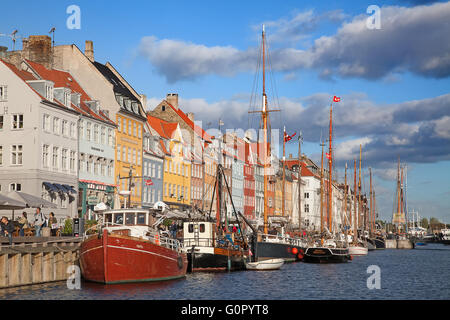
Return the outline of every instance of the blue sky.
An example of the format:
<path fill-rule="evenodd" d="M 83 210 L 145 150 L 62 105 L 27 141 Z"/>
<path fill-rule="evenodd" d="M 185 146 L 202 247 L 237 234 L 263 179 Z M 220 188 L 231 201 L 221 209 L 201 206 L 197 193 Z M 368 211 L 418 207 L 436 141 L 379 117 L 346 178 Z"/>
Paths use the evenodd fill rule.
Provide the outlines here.
<path fill-rule="evenodd" d="M 0 33 L 9 34 L 16 28 L 23 37 L 35 34 L 47 34 L 52 27 L 56 27 L 56 45 L 74 43 L 84 51 L 84 40 L 93 40 L 96 61 L 111 62 L 127 79 L 137 91 L 146 94 L 151 108 L 169 92 L 178 92 L 184 112 L 194 111 L 198 120 L 216 123 L 221 116 L 228 128 L 246 128 L 249 122 L 247 113 L 256 66 L 253 53 L 259 44 L 261 25 L 265 22 L 274 68 L 274 79 L 282 113 L 273 117 L 272 126 L 279 127 L 286 125 L 288 132 L 304 131 L 303 151 L 314 159 L 318 159 L 320 132 L 326 135 L 329 103 L 333 95 L 341 96 L 342 102 L 336 106 L 335 133 L 339 176 L 343 177 L 343 163 L 351 161 L 357 154 L 359 143 L 363 141 L 364 163 L 373 167 L 379 198 L 377 202 L 382 219 L 389 219 L 392 209 L 392 194 L 395 184 L 391 177 L 399 154 L 408 165 L 409 205 L 419 210 L 422 217 L 436 216 L 450 224 L 450 94 L 450 37 L 450 4 L 446 2 L 404 0 L 398 1 L 319 1 L 129 1 L 126 5 L 113 1 L 17 1 L 3 3 L 0 15 Z M 357 27 L 370 16 L 365 11 L 373 3 L 380 7 L 381 29 L 368 31 Z M 73 3 L 81 8 L 81 30 L 68 30 L 66 8 Z M 297 154 L 297 145 L 293 142 L 288 145 L 287 153 Z M 0 36 L 0 45 L 11 47 L 11 39 Z M 16 47 L 21 47 L 20 38 Z"/>

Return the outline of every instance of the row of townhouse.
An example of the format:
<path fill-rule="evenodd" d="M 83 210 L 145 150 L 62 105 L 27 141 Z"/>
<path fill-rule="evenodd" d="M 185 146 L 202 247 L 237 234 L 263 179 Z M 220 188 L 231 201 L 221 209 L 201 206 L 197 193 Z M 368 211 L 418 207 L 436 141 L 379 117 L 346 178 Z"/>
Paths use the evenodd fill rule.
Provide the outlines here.
<path fill-rule="evenodd" d="M 152 207 L 161 202 L 176 208 L 197 208 L 216 216 L 217 208 L 215 187 L 218 162 L 222 164 L 231 197 L 224 185 L 222 189 L 227 217 L 234 217 L 231 199 L 236 210 L 242 212 L 251 220 L 261 220 L 264 213 L 264 167 L 262 161 L 262 144 L 242 139 L 234 132 L 215 137 L 205 132 L 200 121 L 195 121 L 193 113 L 183 113 L 179 105 L 178 94 L 170 93 L 152 110 L 146 111 L 146 96 L 138 93 L 109 62 L 102 64 L 94 59 L 93 43 L 87 40 L 84 53 L 75 45 L 52 46 L 49 36 L 31 36 L 23 41 L 23 50 L 8 52 L 0 50 L 0 128 L 0 191 L 23 191 L 48 199 L 59 206 L 55 213 L 60 216 L 91 216 L 97 204 L 104 203 L 111 207 L 117 206 L 117 197 L 122 205 Z M 320 202 L 317 195 L 319 176 L 316 165 L 308 159 L 302 159 L 301 175 L 302 179 L 300 200 L 298 185 L 298 162 L 291 158 L 286 162 L 284 185 L 280 160 L 271 154 L 271 162 L 277 164 L 276 169 L 266 172 L 269 176 L 266 195 L 268 216 L 288 216 L 294 224 L 298 224 L 299 210 L 304 225 L 313 229 L 320 225 Z M 342 187 L 333 184 L 334 191 L 333 206 L 337 225 L 341 224 Z M 130 196 L 118 196 L 122 190 L 131 190 Z"/>

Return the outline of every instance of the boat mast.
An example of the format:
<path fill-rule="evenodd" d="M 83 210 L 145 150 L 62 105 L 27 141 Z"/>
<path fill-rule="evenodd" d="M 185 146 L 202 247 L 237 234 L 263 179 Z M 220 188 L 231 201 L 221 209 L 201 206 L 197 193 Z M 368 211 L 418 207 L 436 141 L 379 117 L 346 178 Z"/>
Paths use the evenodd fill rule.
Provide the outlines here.
<path fill-rule="evenodd" d="M 283 140 L 283 159 L 282 161 L 283 165 L 283 169 L 282 194 L 282 216 L 286 215 L 285 214 L 285 152 L 286 136 L 286 132 L 285 127 L 284 125 Z"/>
<path fill-rule="evenodd" d="M 364 226 L 362 222 L 361 224 L 361 214 L 362 210 L 361 197 L 361 159 L 362 149 L 362 145 L 360 145 L 360 149 L 359 166 L 359 171 L 358 190 L 358 210 L 359 215 L 358 220 L 361 228 L 363 229 Z"/>
<path fill-rule="evenodd" d="M 332 203 L 332 151 L 332 103 L 330 106 L 330 113 L 329 134 L 329 158 L 328 156 L 329 162 L 329 175 L 328 190 L 329 201 L 328 209 L 329 207 L 328 216 L 328 225 L 330 233 L 332 233 Z"/>
<path fill-rule="evenodd" d="M 301 166 L 302 168 L 301 159 L 301 149 L 302 137 L 302 133 L 300 132 L 298 140 L 299 141 L 298 152 L 298 213 L 299 215 L 298 219 L 299 223 L 299 228 L 301 232 Z"/>
<path fill-rule="evenodd" d="M 370 208 L 369 217 L 370 225 L 369 231 L 370 229 L 370 234 L 373 234 L 373 199 L 372 182 L 372 174 L 371 167 L 369 167 L 370 181 L 370 188 L 369 192 L 370 200 Z"/>
<path fill-rule="evenodd" d="M 354 201 L 354 224 L 353 222 L 354 230 L 353 243 L 356 244 L 357 244 L 357 238 L 358 232 L 357 234 L 358 225 L 357 206 L 357 199 L 356 201 L 357 194 L 356 190 L 357 186 L 356 181 L 356 157 L 354 160 Z"/>
<path fill-rule="evenodd" d="M 321 145 L 322 149 L 321 164 L 321 168 L 320 179 L 321 177 L 320 184 L 320 207 L 321 227 L 321 233 L 322 243 L 323 241 L 323 226 L 324 222 L 323 215 L 323 200 L 324 202 L 323 196 L 324 186 L 323 188 L 324 180 L 323 164 L 324 148 L 325 145 L 322 140 Z"/>
<path fill-rule="evenodd" d="M 347 217 L 347 162 L 345 165 L 345 170 L 344 187 L 344 217 Z M 345 222 L 346 221 L 342 221 L 343 225 Z M 351 220 L 350 218 L 350 222 L 351 224 Z"/>

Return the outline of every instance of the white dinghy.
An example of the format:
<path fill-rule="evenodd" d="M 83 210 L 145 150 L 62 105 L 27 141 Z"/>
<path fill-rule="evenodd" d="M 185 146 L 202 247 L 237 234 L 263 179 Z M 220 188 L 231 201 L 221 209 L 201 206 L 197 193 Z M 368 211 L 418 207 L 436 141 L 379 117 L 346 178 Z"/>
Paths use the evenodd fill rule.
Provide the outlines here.
<path fill-rule="evenodd" d="M 246 269 L 249 270 L 257 270 L 255 271 L 264 270 L 277 270 L 281 268 L 281 267 L 284 263 L 284 259 L 279 258 L 277 259 L 271 259 L 253 262 L 245 262 Z"/>

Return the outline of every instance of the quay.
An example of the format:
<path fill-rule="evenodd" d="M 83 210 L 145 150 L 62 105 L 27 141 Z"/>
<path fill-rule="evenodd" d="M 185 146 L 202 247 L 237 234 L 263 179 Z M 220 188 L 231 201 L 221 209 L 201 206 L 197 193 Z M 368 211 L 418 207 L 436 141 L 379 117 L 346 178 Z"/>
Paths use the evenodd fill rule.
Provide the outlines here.
<path fill-rule="evenodd" d="M 402 240 L 390 239 L 386 239 L 385 242 L 386 249 L 414 249 L 414 243 L 410 240 Z"/>
<path fill-rule="evenodd" d="M 12 245 L 9 245 L 7 237 L 0 237 L 0 289 L 28 285 L 60 281 L 65 281 L 70 276 L 67 272 L 69 266 L 78 265 L 79 257 L 79 248 L 81 243 L 81 239 L 77 237 L 14 237 Z"/>

